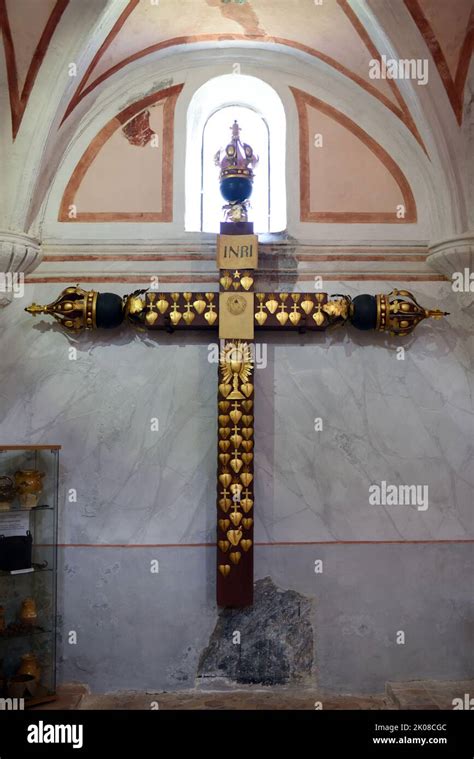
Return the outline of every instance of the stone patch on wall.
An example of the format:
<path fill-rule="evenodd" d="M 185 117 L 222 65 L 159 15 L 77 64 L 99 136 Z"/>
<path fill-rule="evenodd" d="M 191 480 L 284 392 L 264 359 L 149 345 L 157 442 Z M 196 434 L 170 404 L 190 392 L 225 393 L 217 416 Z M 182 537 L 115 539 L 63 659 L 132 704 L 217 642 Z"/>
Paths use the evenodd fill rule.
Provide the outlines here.
<path fill-rule="evenodd" d="M 243 609 L 222 609 L 208 645 L 202 654 L 198 668 L 198 682 L 210 678 L 224 678 L 239 684 L 284 685 L 309 679 L 313 673 L 314 645 L 313 628 L 311 622 L 312 603 L 310 599 L 292 590 L 282 590 L 275 585 L 269 576 L 255 582 L 254 605 Z M 234 641 L 239 637 L 235 634 L 240 632 L 240 644 Z"/>

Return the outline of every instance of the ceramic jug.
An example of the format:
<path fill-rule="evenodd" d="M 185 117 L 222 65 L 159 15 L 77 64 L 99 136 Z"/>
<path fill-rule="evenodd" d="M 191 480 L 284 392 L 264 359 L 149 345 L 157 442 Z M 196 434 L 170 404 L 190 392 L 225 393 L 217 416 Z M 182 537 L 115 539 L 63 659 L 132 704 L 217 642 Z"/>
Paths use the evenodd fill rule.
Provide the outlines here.
<path fill-rule="evenodd" d="M 20 470 L 15 473 L 15 481 L 21 507 L 29 509 L 33 508 L 38 504 L 39 496 L 42 492 L 43 486 L 42 480 L 46 473 L 33 469 L 28 470 Z"/>

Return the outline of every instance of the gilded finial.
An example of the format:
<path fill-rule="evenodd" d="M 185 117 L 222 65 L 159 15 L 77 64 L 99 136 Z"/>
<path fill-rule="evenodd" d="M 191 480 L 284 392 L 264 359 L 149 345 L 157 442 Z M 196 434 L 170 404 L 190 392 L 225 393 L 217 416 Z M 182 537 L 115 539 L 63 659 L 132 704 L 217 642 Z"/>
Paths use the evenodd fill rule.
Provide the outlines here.
<path fill-rule="evenodd" d="M 259 160 L 250 145 L 242 141 L 240 135 L 241 129 L 236 120 L 231 127 L 231 140 L 224 149 L 219 149 L 216 153 L 214 159 L 215 165 L 220 168 L 219 180 L 222 197 L 228 202 L 223 206 L 226 220 L 232 222 L 247 221 L 248 217 L 249 198 L 252 192 L 252 187 L 254 176 L 253 170 Z"/>
<path fill-rule="evenodd" d="M 412 293 L 406 290 L 400 290 L 394 289 L 390 294 L 380 294 L 376 296 L 377 308 L 377 318 L 376 329 L 380 331 L 387 331 L 393 336 L 406 336 L 410 334 L 420 322 L 426 318 L 433 318 L 438 320 L 450 314 L 439 309 L 430 310 L 422 307 L 417 301 Z"/>
<path fill-rule="evenodd" d="M 99 293 L 93 290 L 87 291 L 78 285 L 69 287 L 62 291 L 56 300 L 46 305 L 40 305 L 33 303 L 24 310 L 32 315 L 46 314 L 51 316 L 65 329 L 76 333 L 84 329 L 111 328 L 119 326 L 123 322 L 125 306 L 128 308 L 127 316 L 131 322 L 139 306 L 138 297 L 143 291 L 137 291 L 129 297 L 131 302 L 127 302 L 127 296 L 123 299 L 118 295 L 111 293 Z"/>
<path fill-rule="evenodd" d="M 64 327 L 68 330 L 76 332 L 87 328 L 91 329 L 97 326 L 96 321 L 97 292 L 93 291 L 85 291 L 79 285 L 69 287 L 62 291 L 58 298 L 50 304 L 44 305 L 39 305 L 34 303 L 24 309 L 33 316 L 40 314 L 47 314 L 52 316 Z"/>
<path fill-rule="evenodd" d="M 25 308 L 25 311 L 29 313 L 34 316 L 39 315 L 37 314 L 49 313 L 50 306 L 42 306 L 35 303 L 32 303 L 31 305 Z"/>

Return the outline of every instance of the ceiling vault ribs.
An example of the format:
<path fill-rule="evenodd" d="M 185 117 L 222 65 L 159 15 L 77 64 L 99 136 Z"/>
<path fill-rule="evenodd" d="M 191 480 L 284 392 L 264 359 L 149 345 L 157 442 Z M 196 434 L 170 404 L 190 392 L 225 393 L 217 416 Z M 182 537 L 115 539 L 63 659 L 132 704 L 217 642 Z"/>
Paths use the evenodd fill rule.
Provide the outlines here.
<path fill-rule="evenodd" d="M 381 61 L 381 55 L 364 26 L 349 4 L 349 0 L 337 0 L 338 4 L 347 16 L 353 26 L 370 53 L 373 59 Z M 400 109 L 397 114 L 416 138 L 426 154 L 427 154 L 426 148 L 421 137 L 409 110 L 403 98 L 397 85 L 393 79 L 387 79 L 388 84 L 399 104 Z"/>
<path fill-rule="evenodd" d="M 164 39 L 125 56 L 90 81 L 93 72 L 132 14 L 140 4 L 140 0 L 129 0 L 95 53 L 66 108 L 61 124 L 65 121 L 79 103 L 91 92 L 116 72 L 137 60 L 156 52 L 179 45 L 213 41 L 255 42 L 280 44 L 315 57 L 338 71 L 363 88 L 388 108 L 404 123 L 426 153 L 426 149 L 413 118 L 396 82 L 387 77 L 387 85 L 395 98 L 396 104 L 383 92 L 346 64 L 322 51 L 300 41 L 266 33 L 255 12 L 247 18 L 249 8 L 222 6 L 215 0 L 206 0 L 207 6 L 219 9 L 223 18 L 233 20 L 243 28 L 244 33 L 206 33 L 175 36 Z M 17 135 L 35 80 L 58 24 L 70 0 L 57 0 L 44 28 L 31 60 L 21 92 L 15 51 L 15 44 L 8 15 L 7 0 L 0 0 L 0 19 L 5 51 L 13 137 Z M 423 9 L 419 0 L 404 0 L 405 5 L 432 55 L 458 123 L 462 123 L 463 93 L 474 42 L 474 9 L 470 15 L 467 29 L 461 48 L 456 72 L 451 73 L 439 41 Z M 381 54 L 362 21 L 347 0 L 334 0 L 373 59 L 381 60 Z"/>
<path fill-rule="evenodd" d="M 70 0 L 58 0 L 49 17 L 32 57 L 21 94 L 19 91 L 18 76 L 14 45 L 6 5 L 6 0 L 0 0 L 0 24 L 2 31 L 5 53 L 11 113 L 13 139 L 17 134 L 37 75 L 57 26 Z"/>
<path fill-rule="evenodd" d="M 80 82 L 67 108 L 61 123 L 61 125 L 84 96 L 83 90 L 88 79 L 99 61 L 113 40 L 119 32 L 132 12 L 139 3 L 140 0 L 129 0 L 129 3 L 123 11 L 109 32 L 88 66 L 85 73 Z"/>
<path fill-rule="evenodd" d="M 451 75 L 447 61 L 437 37 L 431 25 L 417 0 L 404 0 L 405 4 L 431 53 L 457 120 L 461 125 L 463 113 L 463 94 L 474 43 L 474 10 L 471 11 L 466 32 L 460 54 L 454 81 Z"/>
<path fill-rule="evenodd" d="M 99 62 L 139 3 L 139 0 L 130 0 L 128 5 L 121 14 L 101 45 L 87 69 L 67 108 L 63 119 L 63 123 L 80 102 L 97 87 L 118 71 L 137 60 L 158 51 L 180 45 L 204 42 L 227 41 L 257 42 L 279 44 L 295 49 L 317 58 L 341 73 L 363 88 L 393 112 L 406 126 L 426 153 L 425 147 L 407 106 L 395 82 L 386 80 L 398 103 L 398 107 L 382 92 L 358 74 L 334 58 L 316 49 L 295 40 L 264 33 L 260 26 L 254 24 L 250 25 L 257 30 L 250 32 L 250 26 L 239 19 L 235 19 L 247 31 L 239 34 L 232 33 L 198 34 L 173 37 L 148 46 L 127 56 L 104 71 L 87 85 L 88 80 Z M 373 58 L 380 59 L 380 54 L 362 23 L 346 0 L 337 0 L 338 5 Z M 230 8 L 226 5 L 220 10 L 230 14 Z"/>

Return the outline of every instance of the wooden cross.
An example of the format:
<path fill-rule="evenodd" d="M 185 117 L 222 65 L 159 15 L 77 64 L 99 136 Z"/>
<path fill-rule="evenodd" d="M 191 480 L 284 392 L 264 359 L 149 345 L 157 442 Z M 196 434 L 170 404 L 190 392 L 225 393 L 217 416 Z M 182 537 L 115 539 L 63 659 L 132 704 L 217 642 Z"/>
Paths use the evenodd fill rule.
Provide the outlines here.
<path fill-rule="evenodd" d="M 360 295 L 353 299 L 345 295 L 329 296 L 325 293 L 253 292 L 254 278 L 258 260 L 258 242 L 250 222 L 222 223 L 217 243 L 217 259 L 220 286 L 219 293 L 209 292 L 203 294 L 187 292 L 159 293 L 145 289 L 123 297 L 116 294 L 82 290 L 79 286 L 66 288 L 54 302 L 46 306 L 31 305 L 25 310 L 34 315 L 44 313 L 52 315 L 67 329 L 75 332 L 86 329 L 118 327 L 123 321 L 151 330 L 218 329 L 221 347 L 218 375 L 217 524 L 217 604 L 226 607 L 243 607 L 253 603 L 254 487 L 254 446 L 255 404 L 253 379 L 254 365 L 254 330 L 320 331 L 350 322 L 359 329 L 373 329 L 401 336 L 407 336 L 426 317 L 441 318 L 445 313 L 439 310 L 429 311 L 419 305 L 412 294 L 405 290 L 393 290 L 390 294 Z"/>

